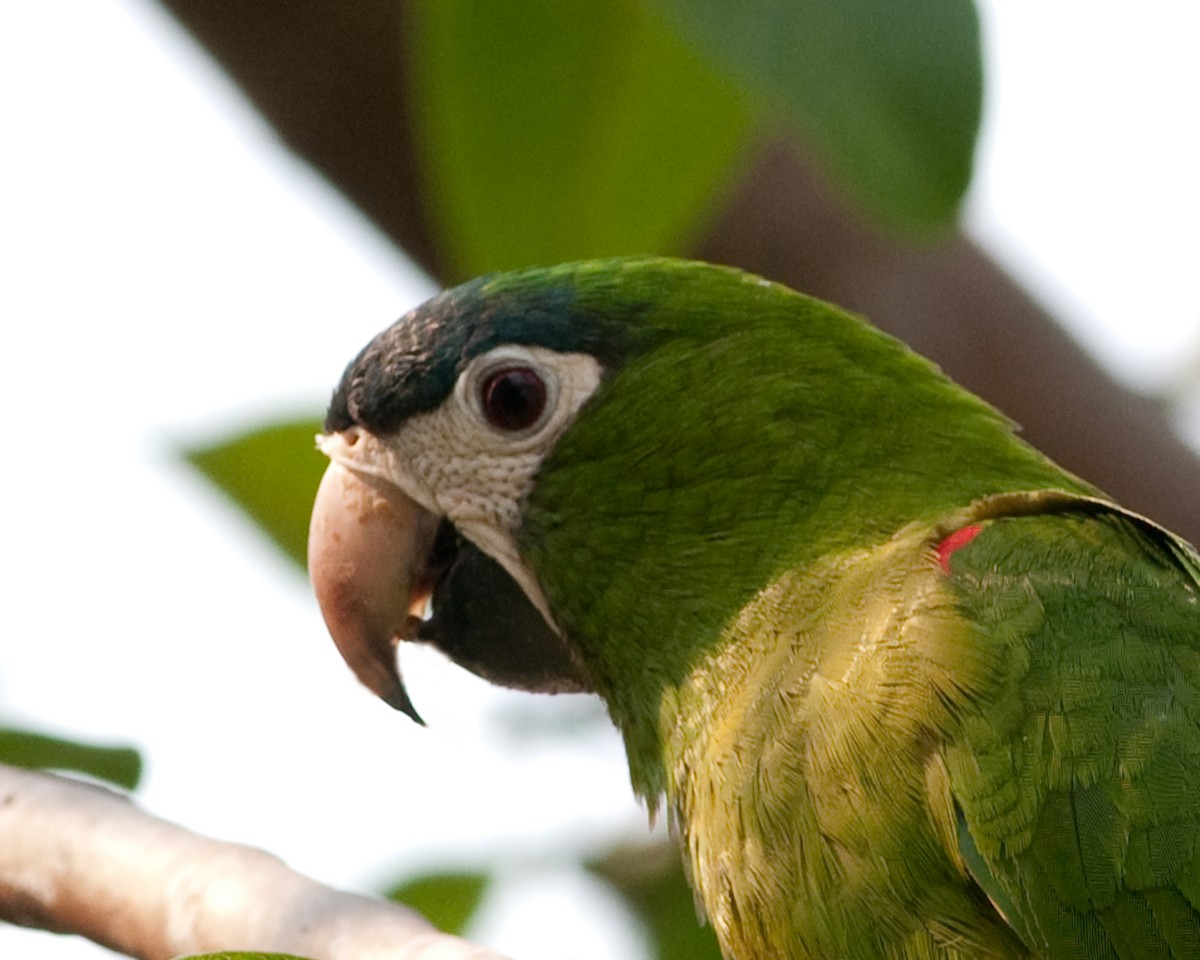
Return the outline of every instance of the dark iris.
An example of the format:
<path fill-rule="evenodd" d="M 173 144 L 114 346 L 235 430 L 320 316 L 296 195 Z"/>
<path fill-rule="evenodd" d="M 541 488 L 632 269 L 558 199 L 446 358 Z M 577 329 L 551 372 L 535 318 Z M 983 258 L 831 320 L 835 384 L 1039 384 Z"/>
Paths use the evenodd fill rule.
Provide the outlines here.
<path fill-rule="evenodd" d="M 546 385 L 537 372 L 527 367 L 516 366 L 499 369 L 488 375 L 482 386 L 481 403 L 485 417 L 494 426 L 500 429 L 514 431 L 526 429 L 537 421 L 544 410 L 546 402 Z"/>

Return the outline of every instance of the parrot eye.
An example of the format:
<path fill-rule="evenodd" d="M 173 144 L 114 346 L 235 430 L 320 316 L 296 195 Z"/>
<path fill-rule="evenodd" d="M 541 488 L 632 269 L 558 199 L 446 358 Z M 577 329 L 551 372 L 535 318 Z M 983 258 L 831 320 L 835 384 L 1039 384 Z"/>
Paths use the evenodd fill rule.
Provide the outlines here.
<path fill-rule="evenodd" d="M 491 372 L 483 381 L 480 390 L 480 405 L 485 418 L 496 428 L 507 431 L 524 431 L 537 423 L 546 408 L 547 396 L 547 386 L 538 372 L 528 366 L 507 366 Z"/>

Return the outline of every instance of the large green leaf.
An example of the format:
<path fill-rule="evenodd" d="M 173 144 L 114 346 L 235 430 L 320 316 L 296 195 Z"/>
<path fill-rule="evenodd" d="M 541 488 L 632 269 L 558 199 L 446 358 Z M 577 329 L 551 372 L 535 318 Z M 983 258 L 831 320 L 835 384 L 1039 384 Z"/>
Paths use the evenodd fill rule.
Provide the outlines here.
<path fill-rule="evenodd" d="M 971 0 L 683 0 L 647 0 L 666 13 L 685 35 L 759 97 L 763 107 L 789 118 L 829 171 L 876 217 L 895 225 L 923 231 L 952 221 L 970 179 L 982 99 L 982 73 L 978 16 Z"/>
<path fill-rule="evenodd" d="M 478 908 L 489 884 L 489 879 L 486 874 L 471 872 L 448 872 L 424 875 L 400 883 L 385 894 L 392 900 L 403 903 L 420 913 L 438 929 L 451 934 L 461 935 Z"/>
<path fill-rule="evenodd" d="M 681 251 L 727 181 L 746 138 L 751 118 L 742 94 L 658 18 L 648 15 L 638 0 L 518 0 L 417 0 L 410 5 L 409 64 L 423 174 L 429 188 L 429 212 L 455 279 L 496 269 L 612 254 Z"/>
<path fill-rule="evenodd" d="M 21 730 L 0 729 L 0 762 L 28 769 L 52 769 L 78 772 L 132 790 L 138 785 L 142 771 L 142 762 L 139 752 L 129 747 L 110 747 L 85 744 Z"/>
<path fill-rule="evenodd" d="M 314 438 L 320 430 L 320 422 L 316 418 L 270 425 L 214 444 L 185 451 L 186 458 L 241 507 L 280 548 L 303 568 L 306 563 L 306 550 L 309 516 L 320 479 L 328 462 L 315 448 Z"/>

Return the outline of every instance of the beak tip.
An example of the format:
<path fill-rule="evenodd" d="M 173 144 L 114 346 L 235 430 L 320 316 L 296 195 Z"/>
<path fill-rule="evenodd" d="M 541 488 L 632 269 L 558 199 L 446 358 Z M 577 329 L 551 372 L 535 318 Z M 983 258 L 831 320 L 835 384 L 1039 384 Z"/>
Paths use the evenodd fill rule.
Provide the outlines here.
<path fill-rule="evenodd" d="M 406 690 L 401 684 L 397 683 L 395 686 L 380 695 L 385 703 L 404 714 L 417 724 L 421 726 L 426 726 L 425 722 L 417 712 Z"/>

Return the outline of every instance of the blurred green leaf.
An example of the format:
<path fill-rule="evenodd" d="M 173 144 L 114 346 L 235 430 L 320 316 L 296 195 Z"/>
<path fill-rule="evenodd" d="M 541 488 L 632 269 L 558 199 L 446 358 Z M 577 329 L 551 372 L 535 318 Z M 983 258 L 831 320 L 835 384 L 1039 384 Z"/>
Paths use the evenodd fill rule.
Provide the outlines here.
<path fill-rule="evenodd" d="M 611 254 L 680 252 L 728 178 L 747 138 L 751 117 L 740 92 L 637 0 L 525 0 L 516 4 L 491 0 L 422 0 L 411 4 L 411 76 L 419 147 L 431 197 L 428 207 L 456 278 L 498 269 Z"/>
<path fill-rule="evenodd" d="M 309 518 L 317 488 L 328 461 L 315 449 L 314 438 L 322 429 L 319 420 L 308 419 L 271 425 L 207 446 L 184 451 L 187 460 L 240 506 L 279 547 L 303 569 L 306 564 L 306 549 Z"/>
<path fill-rule="evenodd" d="M 588 870 L 611 885 L 643 923 L 654 945 L 656 960 L 722 960 L 713 930 L 701 922 L 693 893 L 683 872 L 680 850 L 673 841 L 651 844 L 620 845 L 600 858 L 585 864 Z"/>
<path fill-rule="evenodd" d="M 969 183 L 982 106 L 982 67 L 978 15 L 971 0 L 745 0 L 648 0 L 652 6 L 666 12 L 681 31 L 759 97 L 764 107 L 789 118 L 832 175 L 876 217 L 895 226 L 924 231 L 951 223 Z"/>
<path fill-rule="evenodd" d="M 0 763 L 28 769 L 52 769 L 78 772 L 132 790 L 138 785 L 142 772 L 142 762 L 138 751 L 127 747 L 108 747 L 85 744 L 30 732 L 10 729 L 0 729 Z"/>
<path fill-rule="evenodd" d="M 489 877 L 485 874 L 470 872 L 454 872 L 424 875 L 404 882 L 389 890 L 386 895 L 391 900 L 405 904 L 421 914 L 440 930 L 460 936 L 477 910 L 489 884 Z"/>

